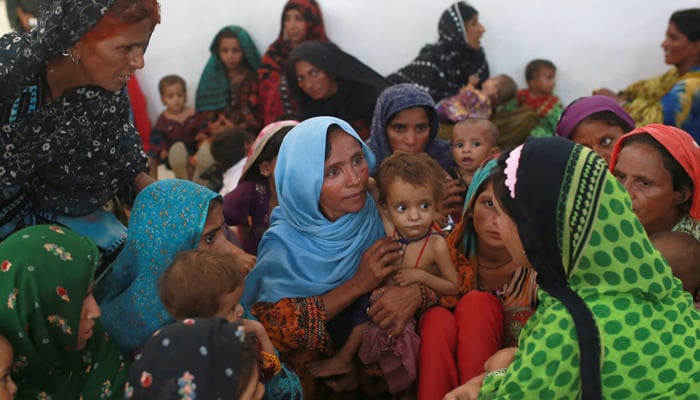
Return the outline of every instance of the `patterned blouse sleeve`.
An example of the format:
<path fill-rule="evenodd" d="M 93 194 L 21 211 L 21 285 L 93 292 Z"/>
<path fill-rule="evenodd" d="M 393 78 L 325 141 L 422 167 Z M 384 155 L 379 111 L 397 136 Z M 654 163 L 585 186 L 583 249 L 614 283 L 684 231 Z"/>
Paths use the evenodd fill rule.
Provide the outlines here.
<path fill-rule="evenodd" d="M 251 312 L 264 325 L 273 344 L 280 352 L 305 351 L 324 352 L 328 350 L 329 340 L 326 328 L 326 312 L 324 303 L 319 296 L 305 298 L 286 298 L 274 303 L 256 303 L 252 308 Z"/>

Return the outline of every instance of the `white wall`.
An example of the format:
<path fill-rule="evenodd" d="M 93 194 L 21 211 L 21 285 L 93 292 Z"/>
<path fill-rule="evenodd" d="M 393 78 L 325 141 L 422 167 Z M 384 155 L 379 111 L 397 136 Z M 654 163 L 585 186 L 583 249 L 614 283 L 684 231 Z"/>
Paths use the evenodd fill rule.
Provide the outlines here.
<path fill-rule="evenodd" d="M 524 84 L 523 68 L 532 58 L 550 58 L 558 67 L 557 92 L 565 103 L 590 92 L 595 87 L 606 86 L 617 91 L 632 81 L 664 72 L 666 68 L 660 46 L 670 14 L 678 9 L 700 6 L 699 0 L 468 0 L 480 12 L 480 18 L 487 31 L 482 40 L 493 74 L 506 73 L 514 77 L 520 86 Z M 240 25 L 247 29 L 262 54 L 279 33 L 281 12 L 286 0 L 161 0 L 162 22 L 156 29 L 146 56 L 146 67 L 137 74 L 149 101 L 149 112 L 153 118 L 162 110 L 157 88 L 159 78 L 173 72 L 186 78 L 191 105 L 200 74 L 208 58 L 208 48 L 215 33 L 225 25 Z M 437 24 L 440 15 L 454 0 L 318 0 L 322 9 L 328 36 L 341 47 L 385 76 L 411 61 L 423 44 L 437 40 Z"/>

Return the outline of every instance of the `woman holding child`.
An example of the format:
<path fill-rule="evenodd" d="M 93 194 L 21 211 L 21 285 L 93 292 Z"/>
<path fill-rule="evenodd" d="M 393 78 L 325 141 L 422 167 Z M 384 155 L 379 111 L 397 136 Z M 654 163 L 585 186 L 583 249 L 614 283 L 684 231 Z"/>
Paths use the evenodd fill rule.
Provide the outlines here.
<path fill-rule="evenodd" d="M 385 237 L 376 204 L 367 190 L 369 174 L 375 165 L 374 156 L 350 125 L 338 118 L 319 117 L 306 120 L 289 132 L 281 147 L 275 170 L 279 206 L 272 211 L 271 225 L 260 243 L 257 264 L 247 277 L 242 303 L 266 328 L 274 344 L 280 351 L 282 360 L 292 365 L 302 380 L 305 399 L 321 398 L 324 388 L 318 385 L 306 368 L 307 363 L 327 356 L 342 345 L 352 326 L 367 319 L 367 313 L 382 327 L 394 326 L 397 335 L 419 307 L 433 304 L 424 285 L 384 288 L 382 297 L 367 310 L 365 306 L 349 307 L 359 298 L 379 286 L 386 276 L 397 269 L 390 266 L 397 263 L 401 256 L 401 244 Z M 357 371 L 351 372 L 328 384 L 337 390 L 344 390 L 357 386 Z"/>
<path fill-rule="evenodd" d="M 700 337 L 700 315 L 661 255 L 651 244 L 643 227 L 633 212 L 632 204 L 623 187 L 607 170 L 606 162 L 589 149 L 564 139 L 555 137 L 531 140 L 502 156 L 493 178 L 494 206 L 498 228 L 508 252 L 520 265 L 532 265 L 538 274 L 540 304 L 523 331 L 513 358 L 490 368 L 490 373 L 479 377 L 448 395 L 446 399 L 475 398 L 483 379 L 480 396 L 498 398 L 661 398 L 669 396 L 680 399 L 696 398 L 700 380 L 700 354 L 697 350 L 697 342 Z"/>

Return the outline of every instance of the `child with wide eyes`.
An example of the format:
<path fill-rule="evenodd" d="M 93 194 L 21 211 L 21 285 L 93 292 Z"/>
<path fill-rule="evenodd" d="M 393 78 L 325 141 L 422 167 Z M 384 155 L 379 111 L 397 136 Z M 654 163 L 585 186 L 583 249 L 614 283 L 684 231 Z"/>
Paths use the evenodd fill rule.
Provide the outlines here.
<path fill-rule="evenodd" d="M 10 376 L 13 362 L 13 350 L 10 344 L 4 336 L 0 335 L 0 400 L 13 400 L 17 391 L 17 387 Z"/>
<path fill-rule="evenodd" d="M 456 295 L 458 291 L 458 277 L 446 242 L 439 229 L 433 222 L 438 212 L 437 208 L 442 198 L 444 171 L 436 161 L 425 153 L 412 153 L 396 152 L 382 162 L 377 175 L 377 184 L 379 191 L 379 200 L 386 234 L 403 245 L 403 256 L 400 263 L 403 268 L 399 269 L 387 284 L 406 286 L 414 284 L 424 284 L 442 295 Z M 390 333 L 393 328 L 383 329 L 375 324 L 366 323 L 355 326 L 344 346 L 333 357 L 308 364 L 310 370 L 317 378 L 342 374 L 349 372 L 358 347 L 360 360 L 366 364 L 378 363 L 384 373 L 390 392 L 395 395 L 405 395 L 415 379 L 417 356 L 420 340 L 415 331 L 415 321 L 410 321 L 400 336 L 393 339 Z M 374 302 L 380 297 L 383 289 L 378 289 L 369 301 Z M 402 356 L 400 360 L 394 353 L 394 348 L 402 348 Z M 398 369 L 397 362 L 403 363 Z M 406 362 L 412 358 L 415 362 Z"/>
<path fill-rule="evenodd" d="M 275 348 L 263 325 L 257 320 L 242 318 L 245 310 L 240 303 L 244 288 L 244 279 L 247 271 L 236 263 L 229 254 L 222 254 L 204 250 L 181 251 L 163 274 L 158 284 L 161 301 L 169 314 L 177 320 L 192 318 L 205 318 L 222 317 L 231 322 L 241 322 L 247 333 L 255 337 L 260 354 L 259 359 L 260 379 L 265 385 L 269 398 L 301 398 L 301 387 L 298 377 L 280 362 Z"/>

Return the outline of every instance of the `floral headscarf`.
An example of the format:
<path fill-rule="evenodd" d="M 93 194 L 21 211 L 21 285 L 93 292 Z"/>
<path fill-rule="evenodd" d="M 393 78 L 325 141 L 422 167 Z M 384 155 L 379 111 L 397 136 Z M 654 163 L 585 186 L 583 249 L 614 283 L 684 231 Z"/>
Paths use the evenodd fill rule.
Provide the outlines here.
<path fill-rule="evenodd" d="M 93 336 L 82 350 L 76 350 L 83 300 L 90 291 L 99 255 L 96 247 L 90 240 L 64 228 L 51 225 L 37 225 L 16 232 L 0 244 L 0 331 L 10 342 L 14 350 L 15 361 L 13 377 L 18 385 L 18 398 L 79 399 L 120 398 L 128 367 L 116 343 L 112 343 L 97 319 L 93 328 Z"/>
<path fill-rule="evenodd" d="M 148 341 L 131 369 L 124 396 L 128 399 L 179 399 L 186 400 L 205 399 L 238 399 L 237 390 L 243 379 L 252 377 L 252 368 L 257 368 L 255 354 L 251 359 L 248 366 L 244 361 L 244 352 L 253 353 L 254 346 L 246 337 L 245 329 L 241 323 L 228 323 L 225 319 L 215 318 L 211 319 L 186 319 L 167 326 L 155 333 Z"/>
<path fill-rule="evenodd" d="M 126 243 L 111 269 L 99 280 L 95 290 L 95 295 L 101 306 L 103 323 L 114 339 L 124 349 L 130 351 L 139 347 L 159 328 L 173 320 L 160 301 L 156 284 L 163 271 L 169 266 L 180 251 L 195 249 L 198 245 L 206 222 L 210 203 L 221 199 L 219 195 L 204 187 L 186 180 L 171 179 L 159 181 L 146 187 L 136 198 L 132 211 Z"/>

